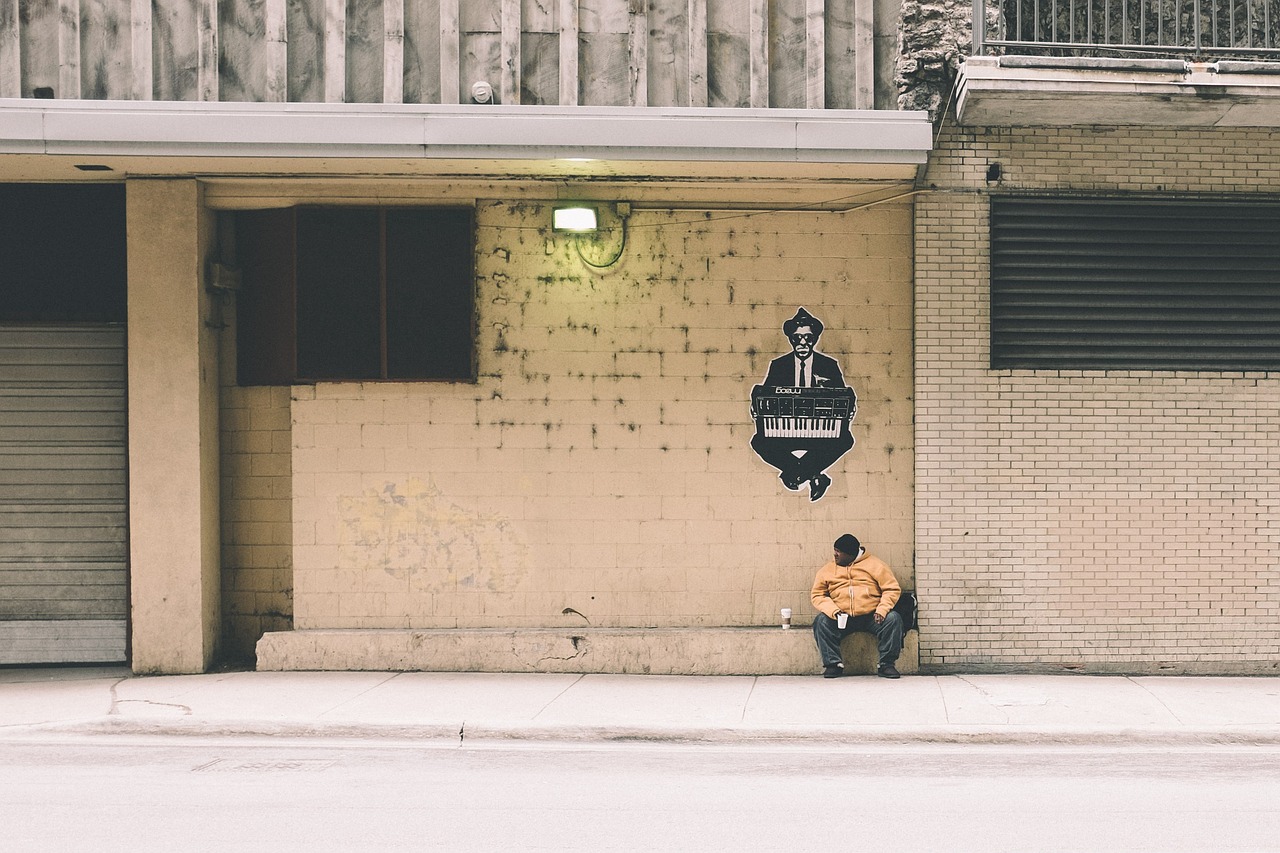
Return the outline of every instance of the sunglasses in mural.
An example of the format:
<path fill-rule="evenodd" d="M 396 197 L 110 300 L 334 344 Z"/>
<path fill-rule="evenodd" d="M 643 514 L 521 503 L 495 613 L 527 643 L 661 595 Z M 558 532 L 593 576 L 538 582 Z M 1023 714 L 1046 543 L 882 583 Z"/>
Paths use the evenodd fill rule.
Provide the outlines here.
<path fill-rule="evenodd" d="M 751 414 L 757 426 L 751 445 L 760 459 L 779 470 L 782 483 L 789 490 L 798 491 L 807 483 L 811 502 L 821 499 L 832 483 L 825 471 L 855 445 L 848 426 L 856 413 L 856 396 L 852 388 L 847 387 L 838 362 L 815 349 L 824 328 L 822 322 L 801 306 L 794 316 L 783 323 L 782 329 L 792 348 L 792 352 L 772 360 L 763 383 L 754 387 L 751 396 Z"/>

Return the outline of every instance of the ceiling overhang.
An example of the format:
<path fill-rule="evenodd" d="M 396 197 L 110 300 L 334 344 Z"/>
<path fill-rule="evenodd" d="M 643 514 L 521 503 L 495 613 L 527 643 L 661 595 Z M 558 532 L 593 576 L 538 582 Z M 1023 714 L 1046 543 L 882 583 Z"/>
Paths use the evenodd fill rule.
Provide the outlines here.
<path fill-rule="evenodd" d="M 207 179 L 430 179 L 558 181 L 759 180 L 911 181 L 932 148 L 932 128 L 924 112 L 837 110 L 776 110 L 428 105 L 214 103 L 0 99 L 0 180 L 119 180 L 126 177 L 192 176 Z"/>
<path fill-rule="evenodd" d="M 964 126 L 1065 126 L 1088 125 L 1193 127 L 1280 127 L 1280 62 L 1222 61 L 1202 64 L 1178 59 L 1135 59 L 1005 56 L 1001 57 L 971 57 L 962 65 L 956 84 L 957 121 Z"/>

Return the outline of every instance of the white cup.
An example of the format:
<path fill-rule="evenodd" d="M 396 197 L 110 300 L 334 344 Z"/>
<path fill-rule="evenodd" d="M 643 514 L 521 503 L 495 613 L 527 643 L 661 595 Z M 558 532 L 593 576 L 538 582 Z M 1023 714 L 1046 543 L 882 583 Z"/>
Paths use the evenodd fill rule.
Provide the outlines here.
<path fill-rule="evenodd" d="M 843 630 L 846 628 L 850 614 L 843 612 L 839 612 L 837 615 L 837 625 L 838 629 Z"/>
<path fill-rule="evenodd" d="M 791 608 L 781 608 L 782 628 L 785 630 L 791 628 L 792 610 Z"/>

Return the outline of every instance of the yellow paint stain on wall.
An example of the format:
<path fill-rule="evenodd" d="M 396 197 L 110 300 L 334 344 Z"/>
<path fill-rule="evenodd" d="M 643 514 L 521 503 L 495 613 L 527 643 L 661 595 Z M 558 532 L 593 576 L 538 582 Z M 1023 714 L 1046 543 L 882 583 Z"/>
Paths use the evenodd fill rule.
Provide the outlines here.
<path fill-rule="evenodd" d="M 379 571 L 417 592 L 434 593 L 458 590 L 509 591 L 525 573 L 529 553 L 510 521 L 498 514 L 478 512 L 453 504 L 434 483 L 414 478 L 402 483 L 387 482 L 381 489 L 369 489 L 359 495 L 339 498 L 338 570 Z"/>

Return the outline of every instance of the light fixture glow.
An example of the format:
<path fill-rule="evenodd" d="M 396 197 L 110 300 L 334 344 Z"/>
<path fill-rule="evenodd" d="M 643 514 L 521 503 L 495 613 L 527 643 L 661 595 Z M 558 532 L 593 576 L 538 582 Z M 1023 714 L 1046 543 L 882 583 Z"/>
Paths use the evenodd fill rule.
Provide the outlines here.
<path fill-rule="evenodd" d="M 597 230 L 597 218 L 595 208 L 582 206 L 567 206 L 553 208 L 553 230 L 582 233 L 593 232 Z"/>

